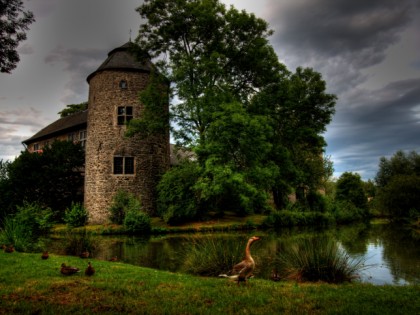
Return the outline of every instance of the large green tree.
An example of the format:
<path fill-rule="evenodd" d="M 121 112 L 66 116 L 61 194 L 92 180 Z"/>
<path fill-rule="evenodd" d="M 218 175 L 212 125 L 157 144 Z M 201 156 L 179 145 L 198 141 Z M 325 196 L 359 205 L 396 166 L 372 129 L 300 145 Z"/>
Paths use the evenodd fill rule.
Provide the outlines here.
<path fill-rule="evenodd" d="M 375 178 L 377 186 L 377 206 L 386 213 L 391 215 L 394 219 L 399 220 L 408 218 L 415 219 L 420 215 L 420 155 L 414 151 L 407 153 L 400 150 L 395 153 L 392 157 L 388 159 L 384 157 L 380 158 L 379 169 Z"/>
<path fill-rule="evenodd" d="M 328 179 L 332 172 L 332 162 L 327 158 L 323 157 L 324 148 L 326 144 L 323 134 L 335 111 L 336 96 L 326 92 L 326 83 L 322 78 L 321 74 L 310 68 L 302 68 L 298 67 L 295 73 L 291 73 L 274 84 L 268 85 L 255 96 L 251 105 L 251 111 L 260 114 L 264 114 L 269 117 L 273 130 L 272 142 L 273 146 L 270 159 L 280 167 L 279 177 L 272 189 L 274 200 L 278 208 L 284 207 L 288 194 L 292 191 L 316 190 L 322 182 Z"/>
<path fill-rule="evenodd" d="M 243 11 L 239 11 L 232 7 L 228 9 L 217 0 L 147 0 L 137 10 L 147 22 L 141 26 L 137 43 L 154 57 L 167 56 L 161 60 L 160 68 L 162 72 L 167 74 L 173 85 L 174 96 L 178 101 L 172 108 L 174 121 L 178 127 L 173 134 L 185 144 L 205 142 L 207 128 L 213 120 L 213 113 L 220 109 L 220 104 L 239 100 L 244 104 L 261 88 L 277 80 L 284 70 L 267 39 L 272 33 L 265 21 Z"/>
<path fill-rule="evenodd" d="M 29 28 L 29 25 L 35 21 L 33 13 L 30 11 L 25 11 L 23 5 L 23 1 L 19 0 L 0 0 L 0 72 L 9 73 L 14 69 L 15 69 L 20 59 L 17 49 L 19 43 L 27 38 L 26 32 Z"/>
<path fill-rule="evenodd" d="M 298 68 L 295 73 L 290 73 L 280 62 L 268 40 L 272 33 L 266 21 L 244 11 L 239 11 L 232 7 L 228 8 L 217 0 L 147 0 L 137 9 L 146 22 L 141 27 L 137 41 L 139 47 L 157 59 L 160 72 L 168 76 L 171 82 L 174 102 L 171 108 L 175 137 L 180 143 L 193 149 L 202 172 L 194 188 L 200 197 L 217 207 L 235 207 L 244 213 L 257 208 L 268 199 L 266 192 L 271 190 L 278 206 L 284 205 L 290 192 L 298 187 L 314 189 L 326 173 L 326 163 L 321 159 L 325 142 L 322 135 L 334 112 L 335 96 L 325 92 L 326 86 L 320 74 L 310 69 Z"/>
<path fill-rule="evenodd" d="M 37 203 L 44 207 L 50 207 L 57 214 L 56 218 L 61 219 L 65 209 L 71 206 L 71 202 L 82 202 L 83 193 L 83 183 L 82 168 L 84 165 L 84 152 L 81 145 L 66 141 L 55 141 L 48 147 L 44 148 L 42 153 L 32 153 L 24 151 L 12 162 L 7 166 L 7 178 L 2 181 L 2 205 L 9 213 L 15 211 L 16 206 L 22 205 L 24 201 Z"/>
<path fill-rule="evenodd" d="M 363 182 L 359 174 L 355 173 L 348 172 L 344 172 L 337 181 L 336 188 L 336 193 L 335 197 L 337 201 L 347 201 L 351 203 L 358 208 L 363 210 L 367 210 L 367 198 L 365 194 L 363 186 Z"/>

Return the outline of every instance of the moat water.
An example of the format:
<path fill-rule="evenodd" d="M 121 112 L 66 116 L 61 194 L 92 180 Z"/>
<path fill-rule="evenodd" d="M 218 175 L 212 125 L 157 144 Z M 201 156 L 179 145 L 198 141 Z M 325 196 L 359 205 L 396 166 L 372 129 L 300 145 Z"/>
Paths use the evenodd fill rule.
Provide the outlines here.
<path fill-rule="evenodd" d="M 323 237 L 332 239 L 353 259 L 363 259 L 365 267 L 359 273 L 359 281 L 371 283 L 377 285 L 391 284 L 395 285 L 420 284 L 420 235 L 413 230 L 389 224 L 377 224 L 373 223 L 338 227 L 326 230 L 318 230 L 303 228 L 283 229 L 279 232 L 255 231 L 206 234 L 199 233 L 189 234 L 153 236 L 148 238 L 140 237 L 116 236 L 94 236 L 93 240 L 97 248 L 91 253 L 93 258 L 107 260 L 116 256 L 120 262 L 152 268 L 176 272 L 183 270 L 183 266 L 185 258 L 183 254 L 188 251 L 188 247 L 191 246 L 191 238 L 211 237 L 214 241 L 233 242 L 245 245 L 248 238 L 253 235 L 261 236 L 262 240 L 252 246 L 252 254 L 259 267 L 256 277 L 269 278 L 273 267 L 270 263 L 278 251 L 304 239 Z M 51 239 L 49 245 L 50 251 L 59 254 L 66 254 L 64 250 L 65 239 L 59 237 Z"/>

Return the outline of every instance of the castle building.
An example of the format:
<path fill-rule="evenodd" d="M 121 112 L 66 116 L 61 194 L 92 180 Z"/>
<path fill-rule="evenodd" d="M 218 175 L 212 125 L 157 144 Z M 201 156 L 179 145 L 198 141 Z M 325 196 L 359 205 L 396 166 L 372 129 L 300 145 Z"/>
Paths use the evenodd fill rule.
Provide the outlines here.
<path fill-rule="evenodd" d="M 138 61 L 131 49 L 133 43 L 129 42 L 110 51 L 106 59 L 99 68 L 88 76 L 89 92 L 88 109 L 66 117 L 61 118 L 44 128 L 33 136 L 22 142 L 30 152 L 42 152 L 43 147 L 56 140 L 67 140 L 80 142 L 85 149 L 85 166 L 84 205 L 89 213 L 89 223 L 94 224 L 106 223 L 109 216 L 109 208 L 113 197 L 118 190 L 124 190 L 140 197 L 143 209 L 152 215 L 156 213 L 156 186 L 161 176 L 170 167 L 171 153 L 171 147 L 169 143 L 169 130 L 163 130 L 159 134 L 147 137 L 136 135 L 132 137 L 125 137 L 127 124 L 130 120 L 141 117 L 144 111 L 144 106 L 139 99 L 139 92 L 144 90 L 149 84 L 151 75 L 155 70 L 154 66 L 148 58 Z M 165 109 L 169 110 L 169 98 Z"/>

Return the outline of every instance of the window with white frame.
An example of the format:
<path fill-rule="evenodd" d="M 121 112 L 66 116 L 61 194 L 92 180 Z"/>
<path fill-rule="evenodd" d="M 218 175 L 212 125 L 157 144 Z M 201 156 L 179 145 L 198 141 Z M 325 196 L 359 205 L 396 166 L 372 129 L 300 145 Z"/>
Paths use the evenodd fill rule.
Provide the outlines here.
<path fill-rule="evenodd" d="M 83 130 L 79 132 L 79 141 L 82 147 L 85 148 L 87 135 L 87 131 L 85 130 Z"/>

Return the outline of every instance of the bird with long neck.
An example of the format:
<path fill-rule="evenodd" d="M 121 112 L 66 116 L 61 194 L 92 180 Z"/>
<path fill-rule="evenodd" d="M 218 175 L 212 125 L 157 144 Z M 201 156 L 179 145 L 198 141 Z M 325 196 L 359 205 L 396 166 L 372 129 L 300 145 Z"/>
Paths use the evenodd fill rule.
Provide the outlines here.
<path fill-rule="evenodd" d="M 238 281 L 238 286 L 240 282 L 245 282 L 252 274 L 255 268 L 255 262 L 251 255 L 250 247 L 255 241 L 259 241 L 260 237 L 254 236 L 249 239 L 245 248 L 245 256 L 243 260 L 239 263 L 234 266 L 231 272 L 232 275 L 222 274 L 218 277 L 223 277 Z"/>

